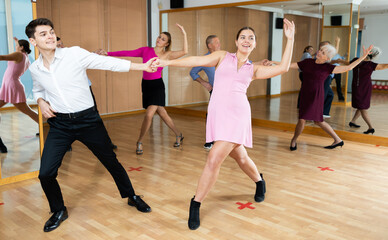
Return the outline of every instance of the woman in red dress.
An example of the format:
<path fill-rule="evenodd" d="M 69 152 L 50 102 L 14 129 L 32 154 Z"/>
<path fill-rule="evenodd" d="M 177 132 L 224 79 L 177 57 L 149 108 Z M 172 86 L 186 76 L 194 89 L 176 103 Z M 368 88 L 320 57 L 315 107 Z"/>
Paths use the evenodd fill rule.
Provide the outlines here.
<path fill-rule="evenodd" d="M 373 133 L 376 131 L 373 127 L 368 113 L 368 109 L 370 108 L 370 103 L 372 91 L 372 83 L 371 76 L 374 70 L 383 70 L 388 68 L 388 64 L 378 64 L 372 61 L 376 59 L 380 54 L 381 52 L 379 48 L 375 47 L 371 51 L 367 58 L 363 61 L 357 66 L 353 70 L 352 93 L 352 107 L 357 109 L 352 119 L 349 123 L 349 126 L 352 127 L 358 128 L 361 126 L 356 124 L 356 120 L 361 116 L 368 125 L 368 130 L 363 132 L 365 134 Z M 355 57 L 350 63 L 351 63 L 357 60 Z"/>

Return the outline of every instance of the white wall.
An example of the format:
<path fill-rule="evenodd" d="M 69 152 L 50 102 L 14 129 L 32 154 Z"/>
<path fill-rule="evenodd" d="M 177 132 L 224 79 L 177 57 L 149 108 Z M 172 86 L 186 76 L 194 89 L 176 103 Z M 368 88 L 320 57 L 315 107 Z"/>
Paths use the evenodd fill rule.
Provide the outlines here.
<path fill-rule="evenodd" d="M 273 30 L 272 45 L 272 54 L 271 59 L 274 60 L 279 61 L 282 59 L 283 43 L 283 29 L 276 29 L 276 18 L 283 18 L 284 16 L 283 14 L 279 13 L 274 13 L 273 18 L 273 25 L 272 32 Z M 281 75 L 279 75 L 272 78 L 271 79 L 270 95 L 274 95 L 282 93 L 281 92 Z"/>
<path fill-rule="evenodd" d="M 203 6 L 216 5 L 221 4 L 225 4 L 239 2 L 244 2 L 248 0 L 184 0 L 184 7 L 186 8 Z M 161 10 L 166 10 L 170 9 L 170 0 L 159 0 L 157 1 L 155 0 L 155 2 L 160 2 L 162 6 Z"/>
<path fill-rule="evenodd" d="M 380 14 L 376 15 L 370 15 L 360 16 L 365 19 L 364 25 L 367 27 L 362 32 L 362 37 L 361 44 L 367 47 L 371 44 L 377 46 L 382 50 L 382 54 L 379 57 L 375 62 L 380 63 L 388 63 L 388 30 L 387 26 L 388 20 L 388 14 Z M 388 69 L 384 70 L 376 71 L 372 74 L 372 79 L 381 80 L 388 80 Z"/>

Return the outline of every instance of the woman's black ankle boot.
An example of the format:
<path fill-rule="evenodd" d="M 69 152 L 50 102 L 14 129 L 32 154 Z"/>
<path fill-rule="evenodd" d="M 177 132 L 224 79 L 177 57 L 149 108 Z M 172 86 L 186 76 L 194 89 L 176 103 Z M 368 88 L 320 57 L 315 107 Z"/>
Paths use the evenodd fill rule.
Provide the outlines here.
<path fill-rule="evenodd" d="M 3 153 L 7 153 L 7 148 L 4 144 L 0 136 L 0 152 Z"/>
<path fill-rule="evenodd" d="M 266 187 L 265 181 L 262 174 L 260 174 L 260 175 L 262 179 L 261 181 L 256 182 L 256 192 L 254 198 L 256 202 L 260 202 L 264 201 L 265 197 Z"/>
<path fill-rule="evenodd" d="M 191 200 L 189 214 L 188 225 L 189 229 L 194 230 L 196 230 L 200 225 L 199 213 L 201 204 L 200 202 L 194 201 L 194 196 Z"/>

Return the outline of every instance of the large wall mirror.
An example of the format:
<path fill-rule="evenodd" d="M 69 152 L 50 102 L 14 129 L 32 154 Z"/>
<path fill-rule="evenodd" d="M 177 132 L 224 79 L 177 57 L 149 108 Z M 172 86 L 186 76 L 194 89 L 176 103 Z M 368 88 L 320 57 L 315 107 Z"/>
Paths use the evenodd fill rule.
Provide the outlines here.
<path fill-rule="evenodd" d="M 362 53 L 362 45 L 374 44 L 384 48 L 383 42 L 388 40 L 388 35 L 383 30 L 383 22 L 388 20 L 388 16 L 378 9 L 388 9 L 388 4 L 369 3 L 365 1 L 361 5 L 353 4 L 348 1 L 328 2 L 335 5 L 325 5 L 325 1 L 309 1 L 297 0 L 293 1 L 277 2 L 249 5 L 220 6 L 200 7 L 181 10 L 177 9 L 161 11 L 160 15 L 162 31 L 168 31 L 172 34 L 173 42 L 172 48 L 180 49 L 182 42 L 179 33 L 174 24 L 178 22 L 184 26 L 187 32 L 189 43 L 189 55 L 202 55 L 207 52 L 205 41 L 206 36 L 214 34 L 219 36 L 221 43 L 221 49 L 235 52 L 234 39 L 238 29 L 244 26 L 253 26 L 258 36 L 257 47 L 250 56 L 251 61 L 258 61 L 266 58 L 271 59 L 271 52 L 284 48 L 285 39 L 276 27 L 276 19 L 285 17 L 294 21 L 296 25 L 296 33 L 293 57 L 292 62 L 300 61 L 305 47 L 311 44 L 316 52 L 320 41 L 329 41 L 335 46 L 336 38 L 340 38 L 338 54 L 345 60 L 350 60 Z M 247 92 L 251 106 L 253 122 L 268 121 L 262 126 L 285 126 L 289 130 L 293 130 L 292 124 L 296 124 L 298 115 L 297 104 L 297 97 L 300 86 L 300 82 L 297 71 L 291 70 L 281 76 L 281 80 L 277 83 L 272 80 L 257 80 L 252 83 Z M 325 119 L 345 139 L 382 144 L 388 144 L 388 130 L 386 122 L 381 111 L 388 109 L 383 100 L 388 100 L 388 90 L 373 91 L 369 113 L 377 130 L 374 136 L 362 134 L 368 127 L 362 119 L 357 119 L 362 128 L 356 129 L 349 126 L 355 110 L 351 105 L 351 90 L 352 72 L 341 74 L 339 84 L 333 79 L 331 87 L 334 93 L 330 119 Z M 164 78 L 168 87 L 168 102 L 170 106 L 178 105 L 195 110 L 206 111 L 209 95 L 204 88 L 192 80 L 189 74 L 190 69 L 170 67 L 164 71 Z M 388 77 L 387 70 L 377 71 L 372 76 L 372 83 L 376 85 L 375 79 L 382 90 L 388 83 Z M 380 63 L 388 63 L 388 58 L 382 56 L 375 62 Z M 311 132 L 319 132 L 311 122 Z M 280 88 L 278 93 L 272 94 L 274 88 Z M 380 28 L 381 35 L 376 34 L 376 28 Z M 344 99 L 340 98 L 338 92 L 342 93 Z"/>
<path fill-rule="evenodd" d="M 40 151 L 39 134 L 39 127 L 37 123 L 28 116 L 15 108 L 13 104 L 8 103 L 0 108 L 1 123 L 0 124 L 0 136 L 8 151 L 0 153 L 0 185 L 36 177 L 40 164 Z M 19 0 L 0 0 L 0 55 L 7 55 L 15 51 L 15 42 L 13 37 L 28 40 L 24 32 L 26 26 L 33 18 L 33 7 L 31 1 Z M 20 77 L 20 81 L 24 87 L 24 91 L 26 98 L 26 102 L 34 111 L 38 111 L 36 103 L 33 98 L 32 91 L 32 78 L 28 70 Z M 10 76 L 4 76 L 8 65 L 8 61 L 0 61 L 0 67 L 2 90 L 9 89 L 3 81 L 7 82 L 6 78 Z M 35 59 L 35 53 L 33 47 L 31 52 L 28 57 L 31 64 Z"/>

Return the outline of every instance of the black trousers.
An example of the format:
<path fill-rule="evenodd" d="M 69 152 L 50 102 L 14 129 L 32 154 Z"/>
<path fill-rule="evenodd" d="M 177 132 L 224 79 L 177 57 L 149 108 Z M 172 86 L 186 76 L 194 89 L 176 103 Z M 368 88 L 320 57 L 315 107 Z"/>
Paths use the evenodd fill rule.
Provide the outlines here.
<path fill-rule="evenodd" d="M 48 121 L 50 128 L 45 144 L 42 156 L 39 177 L 41 184 L 49 203 L 51 212 L 59 211 L 63 209 L 64 203 L 60 187 L 56 179 L 58 174 L 58 170 L 61 165 L 63 157 L 71 144 L 77 139 L 87 146 L 111 174 L 118 188 L 122 198 L 134 196 L 135 193 L 130 180 L 123 166 L 119 163 L 113 150 L 110 144 L 110 139 L 102 121 L 94 107 L 82 112 L 85 112 L 80 116 L 73 117 L 63 114 L 57 114 L 57 117 L 49 118 Z"/>
<path fill-rule="evenodd" d="M 334 97 L 334 93 L 330 85 L 333 79 L 330 74 L 325 81 L 324 84 L 324 104 L 323 115 L 330 115 L 330 111 L 332 103 Z"/>

